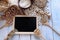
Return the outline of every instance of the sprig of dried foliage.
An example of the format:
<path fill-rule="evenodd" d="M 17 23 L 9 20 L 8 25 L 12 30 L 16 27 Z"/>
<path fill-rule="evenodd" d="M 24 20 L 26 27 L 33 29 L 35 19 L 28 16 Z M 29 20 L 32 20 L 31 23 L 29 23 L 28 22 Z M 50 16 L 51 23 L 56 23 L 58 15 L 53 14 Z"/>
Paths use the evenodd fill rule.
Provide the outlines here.
<path fill-rule="evenodd" d="M 25 13 L 23 13 L 21 8 L 20 8 L 15 5 L 14 5 L 10 7 L 4 12 L 4 15 L 1 15 L 0 19 L 2 20 L 6 20 L 5 26 L 4 24 L 0 29 L 4 28 L 5 27 L 9 26 L 13 24 L 13 19 L 15 15 L 25 15 Z"/>
<path fill-rule="evenodd" d="M 15 32 L 15 30 L 12 30 L 7 36 L 4 40 L 8 40 L 13 37 L 13 36 Z"/>
<path fill-rule="evenodd" d="M 1 29 L 7 26 L 9 26 L 13 24 L 12 22 L 13 22 L 13 18 L 15 15 L 30 15 L 28 14 L 29 13 L 31 14 L 31 12 L 34 12 L 35 9 L 37 8 L 34 9 L 35 6 L 37 6 L 39 10 L 40 9 L 40 11 L 35 11 L 37 16 L 39 15 L 40 16 L 40 20 L 39 21 L 42 25 L 45 25 L 50 28 L 60 36 L 60 34 L 49 25 L 49 21 L 51 16 L 49 13 L 44 11 L 44 9 L 47 3 L 47 0 L 33 0 L 33 3 L 32 6 L 30 8 L 24 10 L 25 13 L 23 13 L 22 9 L 18 7 L 16 5 L 14 5 L 8 8 L 7 10 L 4 12 L 4 15 L 3 15 L 0 17 L 0 20 L 6 20 L 6 24 L 1 27 L 0 29 Z M 42 39 L 46 40 L 43 36 L 41 32 L 39 29 L 37 29 L 34 32 L 36 36 L 40 37 L 40 38 L 42 38 Z M 7 40 L 13 36 L 15 32 L 15 30 L 13 30 L 7 35 L 7 38 L 4 39 L 4 40 Z M 27 12 L 26 10 L 28 10 Z M 30 10 L 32 11 L 30 12 Z M 36 5 L 34 6 L 34 5 Z M 32 7 L 33 6 L 33 8 Z M 29 9 L 29 10 L 28 9 Z M 35 14 L 35 13 L 34 13 Z"/>
<path fill-rule="evenodd" d="M 43 38 L 41 39 L 46 40 L 45 37 L 44 37 L 39 29 L 35 29 L 34 32 L 35 36 L 39 37 L 37 38 Z"/>
<path fill-rule="evenodd" d="M 0 0 L 0 12 L 4 12 L 4 10 L 5 10 L 9 7 L 10 3 L 9 5 L 8 0 Z"/>

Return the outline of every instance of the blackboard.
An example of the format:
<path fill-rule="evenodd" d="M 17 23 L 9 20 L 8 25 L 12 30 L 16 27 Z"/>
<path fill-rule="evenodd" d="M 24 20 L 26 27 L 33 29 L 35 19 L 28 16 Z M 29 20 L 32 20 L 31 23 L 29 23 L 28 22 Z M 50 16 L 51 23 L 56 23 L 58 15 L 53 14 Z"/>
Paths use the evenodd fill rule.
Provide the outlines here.
<path fill-rule="evenodd" d="M 15 17 L 15 19 L 14 28 L 18 30 L 18 32 L 34 32 L 34 30 L 35 30 L 37 25 L 36 24 L 36 17 Z"/>

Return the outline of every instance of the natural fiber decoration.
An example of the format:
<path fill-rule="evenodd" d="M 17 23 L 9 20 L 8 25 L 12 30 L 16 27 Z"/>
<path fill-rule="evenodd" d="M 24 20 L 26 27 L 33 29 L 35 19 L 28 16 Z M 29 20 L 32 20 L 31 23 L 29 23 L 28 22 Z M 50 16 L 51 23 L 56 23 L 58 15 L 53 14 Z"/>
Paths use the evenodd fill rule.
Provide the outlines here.
<path fill-rule="evenodd" d="M 6 20 L 6 24 L 1 27 L 1 29 L 7 26 L 8 26 L 12 25 L 13 19 L 14 16 L 17 15 L 28 15 L 29 17 L 29 15 L 33 16 L 37 16 L 38 18 L 38 24 L 46 25 L 46 26 L 50 28 L 60 36 L 60 34 L 50 26 L 48 21 L 50 20 L 51 15 L 48 14 L 50 13 L 44 10 L 44 9 L 47 3 L 47 0 L 35 0 L 31 1 L 32 3 L 32 4 L 29 8 L 25 9 L 22 11 L 23 10 L 15 5 L 12 6 L 7 9 L 4 13 L 5 14 L 1 16 L 0 19 L 1 20 Z M 34 32 L 36 36 L 41 38 L 45 40 L 45 39 L 42 34 L 40 30 L 38 29 L 37 28 Z M 4 39 L 7 40 L 13 36 L 15 31 L 16 30 L 12 30 L 8 35 L 7 38 Z M 8 4 L 4 4 L 5 6 Z M 23 13 L 24 10 L 25 13 Z M 2 2 L 1 3 L 3 4 Z M 2 8 L 1 7 L 1 9 L 2 9 Z M 4 8 L 3 7 L 3 9 L 4 9 Z M 2 0 L 1 0 L 1 1 L 2 1 Z"/>
<path fill-rule="evenodd" d="M 36 36 L 43 39 L 44 40 L 46 40 L 43 36 L 40 30 L 39 29 L 35 29 L 34 32 L 35 36 Z"/>
<path fill-rule="evenodd" d="M 49 21 L 51 17 L 51 14 L 49 14 L 50 13 L 39 7 L 36 4 L 33 3 L 32 6 L 30 8 L 24 10 L 25 13 L 26 13 L 26 15 L 32 15 L 32 16 L 37 16 L 38 17 L 38 24 L 40 26 L 41 23 L 42 25 L 46 25 L 47 27 L 51 28 L 53 32 L 53 31 L 59 35 L 60 35 L 60 33 L 59 33 L 49 25 L 48 25 L 49 24 Z M 48 22 L 48 24 L 45 24 L 46 22 Z M 37 0 L 36 0 L 37 1 Z M 39 1 L 39 0 L 38 1 Z M 35 2 L 36 3 L 36 2 Z M 38 3 L 37 3 L 38 4 Z M 46 6 L 46 5 L 45 5 Z"/>
<path fill-rule="evenodd" d="M 2 12 L 6 10 L 9 6 L 8 0 L 0 0 L 0 12 Z"/>
<path fill-rule="evenodd" d="M 14 16 L 17 15 L 25 15 L 25 13 L 23 13 L 22 9 L 18 7 L 15 5 L 14 5 L 10 7 L 3 13 L 5 14 L 0 17 L 1 20 L 6 20 L 6 24 L 1 27 L 0 29 L 2 29 L 4 27 L 12 25 L 13 19 Z"/>
<path fill-rule="evenodd" d="M 51 20 L 50 19 L 50 16 L 48 12 L 46 12 L 38 7 L 34 4 L 31 4 L 33 5 L 29 8 L 24 10 L 24 11 L 26 14 L 27 15 L 37 16 L 38 18 L 38 24 L 42 23 L 40 22 L 43 14 L 45 16 L 49 19 L 47 21 Z"/>
<path fill-rule="evenodd" d="M 38 7 L 43 9 L 44 7 L 45 9 L 45 5 L 46 6 L 48 1 L 46 0 L 34 0 L 35 5 L 38 6 Z"/>
<path fill-rule="evenodd" d="M 8 3 L 8 0 L 0 0 L 1 1 Z"/>
<path fill-rule="evenodd" d="M 7 36 L 4 40 L 8 40 L 13 37 L 13 36 L 15 32 L 15 30 L 12 30 Z"/>
<path fill-rule="evenodd" d="M 54 29 L 53 28 L 49 23 L 48 20 L 50 19 L 50 15 L 49 15 L 45 13 L 41 15 L 41 21 L 39 21 L 43 24 L 41 25 L 45 25 L 50 28 L 57 34 L 60 36 L 60 33 L 59 33 Z"/>
<path fill-rule="evenodd" d="M 55 30 L 48 22 L 42 24 L 48 27 L 54 31 L 54 32 L 60 36 L 60 33 Z"/>

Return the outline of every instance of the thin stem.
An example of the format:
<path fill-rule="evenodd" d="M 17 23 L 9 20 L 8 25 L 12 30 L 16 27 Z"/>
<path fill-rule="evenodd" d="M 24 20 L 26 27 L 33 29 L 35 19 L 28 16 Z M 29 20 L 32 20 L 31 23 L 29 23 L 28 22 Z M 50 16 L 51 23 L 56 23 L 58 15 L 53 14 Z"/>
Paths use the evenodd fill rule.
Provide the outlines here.
<path fill-rule="evenodd" d="M 60 32 L 59 34 L 54 28 L 50 26 L 48 22 L 46 22 L 45 25 L 50 28 L 57 34 L 60 36 Z"/>
<path fill-rule="evenodd" d="M 46 40 L 45 37 L 44 37 L 39 29 L 38 29 L 34 30 L 35 37 L 36 36 L 42 39 L 42 40 Z"/>
<path fill-rule="evenodd" d="M 1 29 L 7 26 L 6 24 L 2 26 L 0 28 Z"/>
<path fill-rule="evenodd" d="M 9 40 L 7 39 L 12 38 L 15 32 L 13 29 L 7 36 L 4 40 Z"/>

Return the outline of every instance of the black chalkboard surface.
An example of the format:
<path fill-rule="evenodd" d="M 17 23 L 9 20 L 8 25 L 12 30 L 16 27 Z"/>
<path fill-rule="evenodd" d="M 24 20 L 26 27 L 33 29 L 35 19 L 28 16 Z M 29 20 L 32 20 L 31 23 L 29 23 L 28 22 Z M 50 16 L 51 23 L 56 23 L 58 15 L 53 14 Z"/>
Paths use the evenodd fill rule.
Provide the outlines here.
<path fill-rule="evenodd" d="M 18 32 L 34 32 L 34 30 L 35 30 L 37 25 L 36 24 L 36 17 L 23 17 L 19 16 L 21 17 L 15 17 L 15 19 L 14 28 L 18 30 Z"/>

